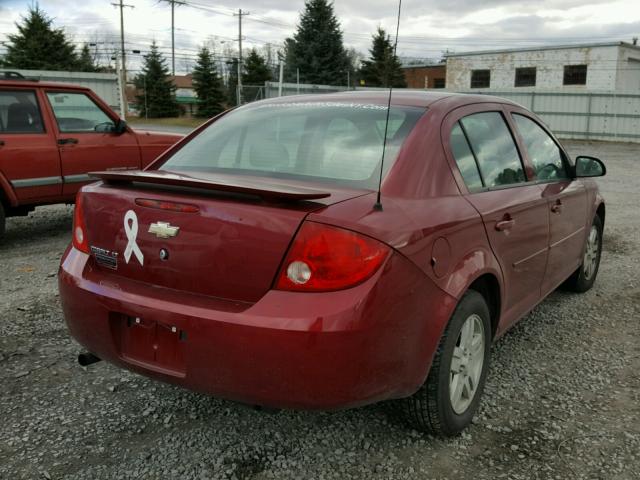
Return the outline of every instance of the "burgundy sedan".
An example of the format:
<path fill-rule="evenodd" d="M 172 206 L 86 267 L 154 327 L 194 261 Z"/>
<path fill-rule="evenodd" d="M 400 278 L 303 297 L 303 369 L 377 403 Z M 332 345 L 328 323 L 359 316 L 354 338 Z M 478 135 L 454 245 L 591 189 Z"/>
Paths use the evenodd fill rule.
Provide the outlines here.
<path fill-rule="evenodd" d="M 592 178 L 606 173 L 603 163 L 591 157 L 570 158 L 556 138 L 532 112 L 503 99 L 481 96 L 394 91 L 389 116 L 386 149 L 382 160 L 388 97 L 383 91 L 280 98 L 246 105 L 217 117 L 180 142 L 143 171 L 104 172 L 94 174 L 101 181 L 82 188 L 77 197 L 72 244 L 65 252 L 58 275 L 61 298 L 70 333 L 88 350 L 79 359 L 86 364 L 102 359 L 129 370 L 205 393 L 252 404 L 299 409 L 337 409 L 393 399 L 413 427 L 453 436 L 467 426 L 478 406 L 488 370 L 491 343 L 560 285 L 581 293 L 593 286 L 600 261 L 605 205 Z M 377 205 L 377 190 L 381 174 L 381 199 Z"/>

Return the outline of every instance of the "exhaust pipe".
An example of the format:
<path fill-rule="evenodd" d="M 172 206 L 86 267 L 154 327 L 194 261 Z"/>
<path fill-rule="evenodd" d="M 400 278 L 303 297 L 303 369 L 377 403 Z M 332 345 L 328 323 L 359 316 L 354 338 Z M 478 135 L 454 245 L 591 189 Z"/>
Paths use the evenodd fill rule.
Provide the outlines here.
<path fill-rule="evenodd" d="M 93 354 L 89 352 L 81 352 L 78 356 L 78 362 L 81 366 L 85 367 L 98 362 L 102 360 L 101 359 Z"/>

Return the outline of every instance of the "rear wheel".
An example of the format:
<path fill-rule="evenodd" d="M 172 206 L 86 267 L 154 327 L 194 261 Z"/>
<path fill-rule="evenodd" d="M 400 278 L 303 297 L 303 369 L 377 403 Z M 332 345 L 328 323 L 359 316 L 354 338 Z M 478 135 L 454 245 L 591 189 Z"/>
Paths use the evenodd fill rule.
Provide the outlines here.
<path fill-rule="evenodd" d="M 445 330 L 427 378 L 422 387 L 413 396 L 398 401 L 400 409 L 404 417 L 413 428 L 445 436 L 452 436 L 457 434 L 469 425 L 479 404 L 488 371 L 491 340 L 491 327 L 489 310 L 486 302 L 480 293 L 470 290 L 462 298 Z"/>
<path fill-rule="evenodd" d="M 598 273 L 602 249 L 602 239 L 603 227 L 600 217 L 596 215 L 594 219 L 588 235 L 583 256 L 583 261 L 579 268 L 567 279 L 563 286 L 572 291 L 580 293 L 588 291 L 594 284 Z"/>

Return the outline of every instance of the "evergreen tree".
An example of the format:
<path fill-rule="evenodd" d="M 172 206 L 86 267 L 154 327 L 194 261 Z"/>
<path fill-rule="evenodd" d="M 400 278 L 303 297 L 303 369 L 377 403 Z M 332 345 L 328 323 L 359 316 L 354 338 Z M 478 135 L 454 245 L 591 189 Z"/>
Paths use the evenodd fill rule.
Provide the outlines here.
<path fill-rule="evenodd" d="M 147 116 L 151 118 L 172 117 L 178 116 L 179 112 L 179 108 L 175 96 L 176 87 L 169 76 L 169 70 L 166 59 L 161 55 L 155 42 L 153 42 L 149 53 L 144 55 L 142 73 L 137 76 L 134 81 L 137 91 L 140 92 L 136 97 L 140 116 Z"/>
<path fill-rule="evenodd" d="M 279 63 L 284 61 L 284 67 L 283 71 L 284 77 L 284 81 L 289 82 L 296 82 L 297 78 L 296 76 L 297 72 L 295 67 L 296 61 L 295 53 L 296 43 L 293 38 L 285 38 L 282 49 L 278 53 L 278 61 L 277 72 L 279 81 Z"/>
<path fill-rule="evenodd" d="M 215 62 L 208 48 L 204 47 L 199 51 L 197 63 L 193 71 L 193 85 L 199 100 L 197 112 L 197 116 L 202 117 L 213 117 L 224 110 L 225 96 L 224 87 L 221 79 L 218 73 Z"/>
<path fill-rule="evenodd" d="M 84 72 L 97 72 L 98 68 L 95 63 L 92 55 L 89 48 L 88 44 L 84 44 L 79 56 L 77 69 Z"/>
<path fill-rule="evenodd" d="M 63 30 L 51 27 L 53 22 L 37 4 L 29 8 L 27 16 L 22 18 L 22 23 L 15 23 L 19 33 L 8 35 L 7 50 L 3 63 L 5 67 L 20 69 L 51 70 L 73 70 L 77 68 L 78 60 L 74 45 L 68 41 Z"/>
<path fill-rule="evenodd" d="M 252 49 L 244 60 L 242 79 L 243 85 L 262 86 L 266 82 L 272 80 L 272 73 L 266 63 L 265 59 L 259 54 L 255 48 Z"/>
<path fill-rule="evenodd" d="M 290 82 L 296 79 L 296 72 L 298 68 L 301 83 L 340 85 L 345 83 L 346 73 L 348 69 L 348 61 L 343 44 L 342 32 L 338 21 L 334 13 L 333 4 L 326 0 L 307 0 L 296 32 L 293 38 L 286 42 L 286 62 L 287 78 Z"/>
<path fill-rule="evenodd" d="M 362 67 L 360 71 L 360 78 L 365 81 L 365 86 L 378 87 L 406 87 L 406 83 L 400 62 L 394 52 L 394 48 L 390 38 L 382 28 L 378 27 L 377 32 L 373 36 L 372 48 L 370 50 L 370 59 L 362 62 Z"/>

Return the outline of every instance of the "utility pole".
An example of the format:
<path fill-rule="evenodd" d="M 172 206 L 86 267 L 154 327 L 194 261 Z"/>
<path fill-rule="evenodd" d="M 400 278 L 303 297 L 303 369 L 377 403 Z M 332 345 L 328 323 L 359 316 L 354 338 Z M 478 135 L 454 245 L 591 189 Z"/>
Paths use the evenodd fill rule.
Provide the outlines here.
<path fill-rule="evenodd" d="M 242 80 L 241 76 L 242 72 L 242 63 L 243 59 L 242 54 L 242 17 L 251 14 L 248 12 L 243 12 L 242 9 L 239 9 L 237 14 L 234 14 L 234 16 L 238 16 L 239 35 L 238 36 L 239 48 L 238 73 L 237 96 L 237 104 L 240 105 L 242 104 Z"/>
<path fill-rule="evenodd" d="M 175 5 L 185 5 L 186 3 L 182 0 L 161 0 L 171 5 L 171 26 L 172 48 L 172 75 L 175 76 Z"/>
<path fill-rule="evenodd" d="M 120 8 L 121 45 L 122 76 L 123 74 L 124 83 L 126 86 L 126 60 L 125 51 L 124 28 L 124 16 L 123 12 L 125 7 L 132 8 L 133 10 L 134 6 L 132 5 L 124 4 L 123 0 L 119 0 L 119 3 L 112 3 L 113 6 Z"/>
<path fill-rule="evenodd" d="M 120 65 L 116 54 L 115 61 L 117 77 L 117 81 L 120 95 L 119 96 L 120 116 L 122 119 L 126 119 L 125 110 L 126 101 L 125 94 L 125 88 L 121 73 Z"/>

